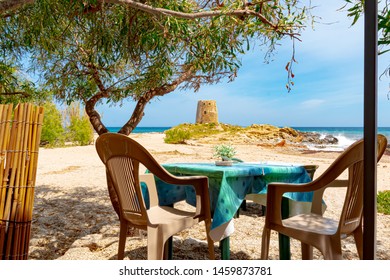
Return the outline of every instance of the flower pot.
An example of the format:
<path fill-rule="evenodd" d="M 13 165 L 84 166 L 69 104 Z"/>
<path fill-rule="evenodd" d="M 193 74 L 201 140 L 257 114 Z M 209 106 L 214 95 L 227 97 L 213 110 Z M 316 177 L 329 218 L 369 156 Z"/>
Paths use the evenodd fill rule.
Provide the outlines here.
<path fill-rule="evenodd" d="M 216 160 L 215 165 L 220 166 L 232 166 L 233 162 L 234 161 L 228 160 L 224 160 L 222 161 L 217 161 Z"/>

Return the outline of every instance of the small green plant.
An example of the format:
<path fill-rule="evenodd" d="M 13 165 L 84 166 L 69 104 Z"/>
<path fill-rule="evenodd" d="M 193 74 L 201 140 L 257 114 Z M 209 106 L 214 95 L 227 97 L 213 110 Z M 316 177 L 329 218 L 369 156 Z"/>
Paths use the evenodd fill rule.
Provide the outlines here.
<path fill-rule="evenodd" d="M 235 156 L 236 152 L 235 148 L 231 145 L 227 144 L 219 144 L 221 145 L 216 145 L 214 148 L 214 156 L 217 157 L 221 158 L 223 160 L 229 160 Z"/>
<path fill-rule="evenodd" d="M 383 213 L 387 215 L 390 215 L 390 191 L 380 191 L 382 192 L 378 192 L 377 199 L 377 204 L 378 212 Z"/>
<path fill-rule="evenodd" d="M 191 134 L 190 131 L 181 129 L 179 128 L 176 128 L 172 129 L 165 131 L 165 136 L 164 141 L 165 143 L 174 144 L 184 144 L 186 140 L 190 139 Z"/>

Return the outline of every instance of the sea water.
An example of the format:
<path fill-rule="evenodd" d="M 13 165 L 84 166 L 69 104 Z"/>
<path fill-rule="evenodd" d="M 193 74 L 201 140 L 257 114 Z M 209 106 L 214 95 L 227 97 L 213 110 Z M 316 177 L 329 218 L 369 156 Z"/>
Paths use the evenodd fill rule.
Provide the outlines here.
<path fill-rule="evenodd" d="M 171 128 L 172 127 L 136 127 L 133 131 L 132 133 L 162 133 L 167 130 Z M 107 127 L 107 129 L 111 132 L 117 132 L 119 131 L 121 127 Z"/>

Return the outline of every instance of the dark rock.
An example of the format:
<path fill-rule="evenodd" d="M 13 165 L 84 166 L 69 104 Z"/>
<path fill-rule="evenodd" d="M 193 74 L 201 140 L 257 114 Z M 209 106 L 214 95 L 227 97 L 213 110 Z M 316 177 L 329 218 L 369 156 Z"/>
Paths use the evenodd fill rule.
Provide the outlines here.
<path fill-rule="evenodd" d="M 325 144 L 336 144 L 338 143 L 338 139 L 335 137 L 331 135 L 326 135 L 325 138 L 322 139 L 324 145 Z"/>
<path fill-rule="evenodd" d="M 309 132 L 304 132 L 302 133 L 303 137 L 303 142 L 316 143 L 318 143 L 320 138 L 320 134 L 319 133 Z"/>
<path fill-rule="evenodd" d="M 305 142 L 318 145 L 333 145 L 338 143 L 338 139 L 332 135 L 327 135 L 324 137 L 321 136 L 321 134 L 312 132 L 304 132 L 300 134 L 302 134 L 303 138 L 302 142 Z"/>

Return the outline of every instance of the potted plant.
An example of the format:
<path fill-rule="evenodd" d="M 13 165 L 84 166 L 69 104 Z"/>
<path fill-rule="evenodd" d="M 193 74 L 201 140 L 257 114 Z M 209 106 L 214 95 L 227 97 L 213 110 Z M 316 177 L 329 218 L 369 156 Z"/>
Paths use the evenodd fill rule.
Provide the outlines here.
<path fill-rule="evenodd" d="M 227 144 L 219 144 L 221 145 L 216 145 L 214 148 L 214 156 L 219 158 L 222 160 L 216 162 L 216 165 L 221 165 L 228 166 L 232 165 L 233 162 L 232 159 L 236 153 L 236 152 L 235 148 L 231 145 Z"/>

